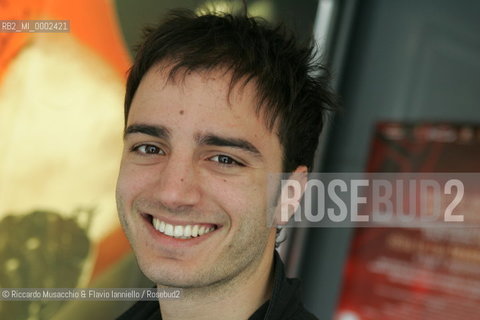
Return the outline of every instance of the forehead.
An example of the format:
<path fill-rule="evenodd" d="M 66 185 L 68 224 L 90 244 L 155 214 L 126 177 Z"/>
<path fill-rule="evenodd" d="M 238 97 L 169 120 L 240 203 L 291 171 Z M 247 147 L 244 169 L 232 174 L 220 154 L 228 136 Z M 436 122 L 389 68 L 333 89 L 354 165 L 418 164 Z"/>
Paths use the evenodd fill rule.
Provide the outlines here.
<path fill-rule="evenodd" d="M 133 99 L 128 120 L 139 115 L 139 110 L 144 112 L 146 108 L 153 114 L 161 112 L 171 113 L 176 111 L 182 114 L 188 112 L 193 113 L 200 118 L 204 115 L 214 115 L 218 117 L 220 113 L 226 120 L 230 117 L 234 117 L 238 120 L 245 119 L 252 121 L 266 123 L 258 107 L 258 94 L 255 81 L 246 81 L 241 79 L 232 84 L 231 72 L 220 68 L 211 70 L 189 71 L 180 69 L 173 73 L 171 68 L 163 63 L 151 68 L 143 77 Z"/>

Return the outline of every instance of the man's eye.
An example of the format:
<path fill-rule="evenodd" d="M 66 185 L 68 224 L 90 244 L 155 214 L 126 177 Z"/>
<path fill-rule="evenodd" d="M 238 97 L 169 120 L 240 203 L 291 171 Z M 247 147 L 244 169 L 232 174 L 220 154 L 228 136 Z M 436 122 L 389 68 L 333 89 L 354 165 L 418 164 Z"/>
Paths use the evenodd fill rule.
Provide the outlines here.
<path fill-rule="evenodd" d="M 219 163 L 223 165 L 230 166 L 235 166 L 235 165 L 239 166 L 243 166 L 243 164 L 242 164 L 230 157 L 225 155 L 218 155 L 211 158 L 209 159 L 211 160 Z"/>
<path fill-rule="evenodd" d="M 144 144 L 140 145 L 133 147 L 132 151 L 134 151 L 143 154 L 158 154 L 163 155 L 164 153 L 162 149 L 154 145 L 147 144 Z"/>

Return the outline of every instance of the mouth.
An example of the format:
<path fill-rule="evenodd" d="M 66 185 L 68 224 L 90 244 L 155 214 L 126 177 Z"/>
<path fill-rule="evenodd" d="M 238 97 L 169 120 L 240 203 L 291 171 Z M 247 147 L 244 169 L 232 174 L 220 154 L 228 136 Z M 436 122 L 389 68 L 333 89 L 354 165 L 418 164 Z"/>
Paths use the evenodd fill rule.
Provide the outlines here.
<path fill-rule="evenodd" d="M 149 215 L 148 217 L 154 229 L 160 233 L 166 236 L 176 239 L 180 239 L 185 240 L 198 238 L 206 235 L 218 229 L 220 226 L 213 224 L 174 224 L 166 222 L 154 217 Z"/>

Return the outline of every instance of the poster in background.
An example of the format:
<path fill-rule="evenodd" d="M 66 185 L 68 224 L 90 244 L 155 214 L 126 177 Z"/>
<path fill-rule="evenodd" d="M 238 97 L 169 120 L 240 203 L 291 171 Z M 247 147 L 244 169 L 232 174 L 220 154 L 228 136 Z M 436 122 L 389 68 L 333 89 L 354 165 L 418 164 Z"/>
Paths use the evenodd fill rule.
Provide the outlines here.
<path fill-rule="evenodd" d="M 478 228 L 447 228 L 435 227 L 419 229 L 411 228 L 387 228 L 356 228 L 345 267 L 343 285 L 335 318 L 337 320 L 456 320 L 475 319 L 480 317 L 480 233 Z M 367 172 L 438 172 L 447 173 L 480 171 L 480 126 L 468 124 L 426 123 L 404 123 L 386 122 L 377 124 L 367 168 Z M 480 204 L 466 214 L 479 215 L 480 211 Z"/>

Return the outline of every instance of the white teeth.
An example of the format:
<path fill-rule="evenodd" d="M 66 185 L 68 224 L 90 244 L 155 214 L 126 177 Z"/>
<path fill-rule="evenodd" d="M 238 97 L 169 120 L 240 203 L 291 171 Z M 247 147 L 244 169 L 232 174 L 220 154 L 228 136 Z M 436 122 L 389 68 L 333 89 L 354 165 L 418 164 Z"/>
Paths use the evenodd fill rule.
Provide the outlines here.
<path fill-rule="evenodd" d="M 175 235 L 173 234 L 174 228 L 173 230 L 173 225 L 169 224 L 166 224 L 165 228 L 165 232 L 163 232 L 167 235 L 171 236 Z"/>
<path fill-rule="evenodd" d="M 192 229 L 191 225 L 187 225 L 186 227 L 185 225 L 184 232 L 184 236 L 186 237 L 190 237 L 191 235 L 191 229 Z"/>
<path fill-rule="evenodd" d="M 166 223 L 155 218 L 153 218 L 152 223 L 155 229 L 166 235 L 176 238 L 183 239 L 189 239 L 206 234 L 210 232 L 215 230 L 215 227 L 208 228 L 204 226 L 196 225 L 174 225 Z"/>
<path fill-rule="evenodd" d="M 177 237 L 182 237 L 183 235 L 183 228 L 184 230 L 183 226 L 178 225 L 174 227 L 174 236 Z"/>
<path fill-rule="evenodd" d="M 194 225 L 192 229 L 192 237 L 197 237 L 198 235 L 198 231 L 199 227 L 198 225 Z"/>

